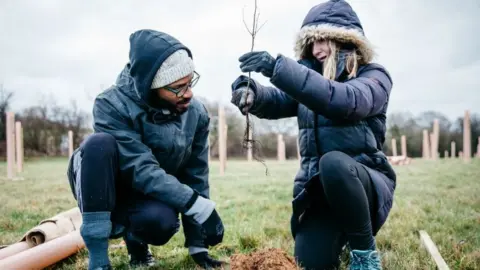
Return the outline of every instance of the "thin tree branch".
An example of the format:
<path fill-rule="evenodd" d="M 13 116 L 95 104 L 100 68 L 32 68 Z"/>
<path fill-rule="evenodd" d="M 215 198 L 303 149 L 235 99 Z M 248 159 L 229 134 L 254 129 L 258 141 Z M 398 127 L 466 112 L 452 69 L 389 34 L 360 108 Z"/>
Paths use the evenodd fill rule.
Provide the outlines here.
<path fill-rule="evenodd" d="M 243 20 L 244 25 L 247 31 L 250 35 L 254 35 L 253 34 L 248 27 L 248 26 L 245 20 L 245 14 L 244 16 L 245 6 L 242 10 L 242 14 Z"/>

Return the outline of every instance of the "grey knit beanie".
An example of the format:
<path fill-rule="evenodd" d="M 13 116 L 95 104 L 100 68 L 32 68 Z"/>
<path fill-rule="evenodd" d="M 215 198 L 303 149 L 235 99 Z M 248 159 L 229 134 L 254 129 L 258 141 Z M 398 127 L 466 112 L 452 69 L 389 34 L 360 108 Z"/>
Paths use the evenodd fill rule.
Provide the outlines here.
<path fill-rule="evenodd" d="M 191 74 L 195 71 L 193 60 L 189 56 L 186 50 L 177 50 L 167 58 L 165 60 L 160 67 L 154 77 L 150 88 L 152 89 L 159 88 L 163 87 Z"/>

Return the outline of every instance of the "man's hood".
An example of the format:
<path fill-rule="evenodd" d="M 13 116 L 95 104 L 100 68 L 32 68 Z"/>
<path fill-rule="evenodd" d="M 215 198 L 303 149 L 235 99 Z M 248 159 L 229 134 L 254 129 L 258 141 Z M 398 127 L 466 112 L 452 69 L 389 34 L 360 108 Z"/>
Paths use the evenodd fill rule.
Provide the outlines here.
<path fill-rule="evenodd" d="M 171 54 L 180 49 L 186 50 L 191 58 L 192 52 L 183 44 L 178 40 L 172 36 L 163 32 L 147 29 L 142 29 L 131 34 L 129 39 L 130 43 L 129 62 L 126 67 L 119 76 L 117 80 L 117 84 L 129 84 L 125 81 L 133 80 L 133 86 L 137 97 L 150 106 L 157 103 L 153 99 L 158 99 L 157 94 L 150 89 L 154 76 L 162 64 Z"/>
<path fill-rule="evenodd" d="M 353 8 L 345 0 L 331 0 L 312 7 L 302 22 L 301 28 L 297 34 L 294 49 L 296 57 L 301 59 L 308 55 L 306 51 L 311 43 L 320 39 L 330 39 L 345 43 L 352 43 L 357 46 L 359 52 L 362 57 L 360 61 L 363 64 L 371 62 L 375 54 L 374 49 L 366 37 L 360 20 Z"/>

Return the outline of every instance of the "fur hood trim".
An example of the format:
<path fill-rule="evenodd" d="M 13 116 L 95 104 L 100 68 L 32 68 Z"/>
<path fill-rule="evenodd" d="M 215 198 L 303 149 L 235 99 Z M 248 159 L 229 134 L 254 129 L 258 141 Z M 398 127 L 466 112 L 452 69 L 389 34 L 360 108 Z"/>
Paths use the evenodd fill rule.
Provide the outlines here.
<path fill-rule="evenodd" d="M 348 28 L 341 26 L 339 26 L 329 23 L 323 24 L 313 24 L 302 27 L 296 36 L 294 48 L 295 56 L 299 59 L 305 58 L 305 50 L 307 46 L 317 40 L 324 39 L 330 39 L 342 42 L 348 42 L 356 45 L 361 56 L 360 63 L 365 64 L 370 63 L 373 59 L 375 55 L 374 47 L 360 30 L 352 28 Z"/>

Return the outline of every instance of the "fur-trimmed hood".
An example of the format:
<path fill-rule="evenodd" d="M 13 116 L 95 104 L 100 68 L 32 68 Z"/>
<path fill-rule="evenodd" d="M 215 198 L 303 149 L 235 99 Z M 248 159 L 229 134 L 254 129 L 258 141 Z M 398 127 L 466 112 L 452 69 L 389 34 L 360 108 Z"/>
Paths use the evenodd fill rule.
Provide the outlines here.
<path fill-rule="evenodd" d="M 319 4 L 311 8 L 302 23 L 302 26 L 296 36 L 294 49 L 296 57 L 300 60 L 306 56 L 305 48 L 306 50 L 313 41 L 320 39 L 331 39 L 345 43 L 350 43 L 355 44 L 361 56 L 360 64 L 370 63 L 373 59 L 375 54 L 373 46 L 365 36 L 360 20 L 353 8 L 344 0 L 329 0 L 329 1 Z"/>

